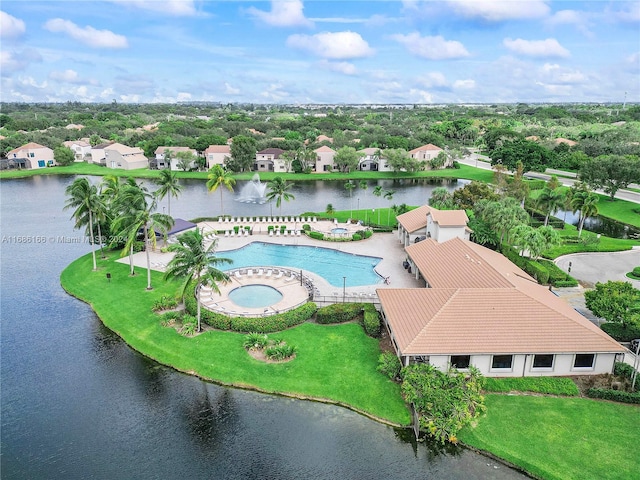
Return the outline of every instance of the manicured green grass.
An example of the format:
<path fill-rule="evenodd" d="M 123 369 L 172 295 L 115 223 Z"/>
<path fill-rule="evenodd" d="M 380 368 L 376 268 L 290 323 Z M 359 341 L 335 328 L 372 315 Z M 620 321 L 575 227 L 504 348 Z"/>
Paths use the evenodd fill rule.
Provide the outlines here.
<path fill-rule="evenodd" d="M 560 256 L 572 253 L 589 252 L 612 252 L 629 250 L 635 246 L 640 245 L 640 240 L 624 239 L 618 239 L 602 236 L 597 243 L 591 243 L 586 245 L 582 243 L 570 243 L 564 244 L 544 252 L 544 257 L 554 259 Z M 572 225 L 566 224 L 564 230 L 556 230 L 562 238 L 577 238 L 578 233 L 576 227 Z M 583 230 L 581 238 L 594 238 L 597 236 L 595 233 Z"/>
<path fill-rule="evenodd" d="M 637 478 L 640 471 L 640 459 L 637 448 L 640 443 L 640 407 L 631 405 L 626 405 L 581 398 L 559 398 L 555 397 L 492 395 L 486 395 L 487 415 L 480 419 L 476 428 L 466 427 L 459 435 L 460 440 L 466 444 L 490 452 L 515 464 L 535 475 L 546 480 L 624 479 Z"/>
<path fill-rule="evenodd" d="M 600 199 L 597 205 L 598 209 L 600 215 L 640 228 L 640 204 L 618 199 L 612 201 L 606 196 L 600 195 Z"/>
<path fill-rule="evenodd" d="M 517 391 L 518 392 L 530 392 L 554 395 L 571 396 L 579 396 L 579 390 L 575 383 L 569 378 L 551 377 L 516 377 L 512 378 L 486 378 L 484 390 L 490 392 L 500 392 L 505 393 Z"/>
<path fill-rule="evenodd" d="M 308 323 L 278 334 L 287 344 L 297 346 L 299 352 L 292 362 L 277 364 L 267 364 L 251 358 L 242 346 L 245 335 L 231 332 L 209 331 L 192 338 L 182 336 L 172 328 L 161 326 L 159 316 L 151 312 L 152 303 L 164 295 L 176 295 L 178 282 L 164 282 L 160 273 L 152 272 L 153 291 L 146 291 L 146 270 L 138 268 L 136 277 L 128 276 L 128 265 L 113 262 L 114 253 L 110 259 L 100 260 L 99 270 L 93 273 L 90 254 L 79 259 L 65 269 L 61 276 L 61 283 L 67 291 L 90 304 L 107 327 L 119 334 L 131 347 L 163 364 L 224 384 L 253 388 L 272 393 L 280 393 L 323 400 L 345 405 L 394 424 L 407 425 L 410 421 L 408 410 L 400 394 L 400 387 L 375 370 L 380 351 L 378 341 L 365 335 L 361 326 L 353 323 L 327 326 Z M 112 276 L 111 283 L 105 278 L 108 271 Z"/>

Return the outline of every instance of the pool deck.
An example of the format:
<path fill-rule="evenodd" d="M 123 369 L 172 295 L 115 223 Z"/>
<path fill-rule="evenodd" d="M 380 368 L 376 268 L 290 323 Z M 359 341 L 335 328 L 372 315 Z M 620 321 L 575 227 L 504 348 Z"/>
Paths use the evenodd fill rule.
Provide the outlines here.
<path fill-rule="evenodd" d="M 332 249 L 348 253 L 378 257 L 382 258 L 374 270 L 381 276 L 380 282 L 376 284 L 343 288 L 331 285 L 322 277 L 311 271 L 303 270 L 303 275 L 313 282 L 314 300 L 320 304 L 343 302 L 372 301 L 377 302 L 375 291 L 379 288 L 413 288 L 424 287 L 424 282 L 417 280 L 405 270 L 402 264 L 406 257 L 403 247 L 398 238 L 396 231 L 389 233 L 375 233 L 368 239 L 352 242 L 337 242 L 314 240 L 305 235 L 269 236 L 264 228 L 264 233 L 245 236 L 218 236 L 217 255 L 224 256 L 224 251 L 237 249 L 253 242 L 273 243 L 280 245 L 305 245 Z M 150 251 L 151 268 L 162 272 L 174 254 Z M 264 273 L 261 277 L 253 276 L 250 283 L 258 283 L 279 288 L 274 275 L 267 277 Z M 327 221 L 319 221 L 313 225 L 313 230 L 328 231 L 336 227 L 345 227 L 345 225 Z M 146 269 L 146 252 L 134 253 L 134 265 Z M 206 231 L 219 230 L 219 222 L 203 222 L 198 225 Z M 129 264 L 128 256 L 117 261 Z M 299 299 L 295 295 L 290 301 L 297 303 Z M 389 278 L 389 284 L 384 283 L 383 278 Z M 265 270 L 269 268 L 278 268 L 264 265 Z M 287 309 L 284 303 L 279 309 Z M 349 228 L 363 228 L 354 225 Z"/>

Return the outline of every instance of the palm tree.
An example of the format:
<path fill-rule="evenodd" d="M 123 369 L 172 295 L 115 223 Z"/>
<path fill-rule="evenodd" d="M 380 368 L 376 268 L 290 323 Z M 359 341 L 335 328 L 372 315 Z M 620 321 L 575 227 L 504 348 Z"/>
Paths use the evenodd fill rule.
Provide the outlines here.
<path fill-rule="evenodd" d="M 160 176 L 155 182 L 159 187 L 154 193 L 160 201 L 166 196 L 168 199 L 168 209 L 167 214 L 171 216 L 170 201 L 171 196 L 177 199 L 182 190 L 182 186 L 179 183 L 177 173 L 172 171 L 169 169 L 160 170 Z"/>
<path fill-rule="evenodd" d="M 236 181 L 229 172 L 228 172 L 220 165 L 216 164 L 209 170 L 208 179 L 206 185 L 209 192 L 215 192 L 220 186 L 224 186 L 228 191 L 233 192 L 233 186 L 235 185 Z M 221 215 L 224 215 L 223 208 L 223 201 L 222 190 L 220 190 Z"/>
<path fill-rule="evenodd" d="M 74 228 L 88 227 L 88 233 L 92 247 L 93 271 L 97 270 L 97 266 L 93 236 L 93 226 L 94 214 L 99 198 L 96 186 L 91 184 L 86 177 L 78 178 L 70 185 L 66 188 L 65 192 L 69 197 L 63 209 L 75 208 L 71 217 L 75 220 Z"/>
<path fill-rule="evenodd" d="M 392 190 L 388 190 L 384 192 L 384 198 L 390 202 L 391 202 L 395 193 L 396 192 Z M 387 224 L 390 225 L 390 215 L 391 209 L 389 209 L 388 212 L 388 219 Z"/>
<path fill-rule="evenodd" d="M 381 197 L 383 193 L 383 189 L 382 186 L 376 186 L 373 191 L 373 195 L 377 197 Z M 378 210 L 378 225 L 380 225 L 380 207 Z"/>
<path fill-rule="evenodd" d="M 598 214 L 598 209 L 597 205 L 599 198 L 597 194 L 593 192 L 579 191 L 573 195 L 571 202 L 571 207 L 574 214 L 577 211 L 581 212 L 579 216 L 578 237 L 580 237 L 582 232 L 584 223 L 587 218 Z"/>
<path fill-rule="evenodd" d="M 352 200 L 352 191 L 355 187 L 357 185 L 350 180 L 345 183 L 344 188 L 348 190 L 349 194 L 350 202 L 350 215 L 351 219 L 353 217 Z"/>
<path fill-rule="evenodd" d="M 124 185 L 118 199 L 122 212 L 114 222 L 114 230 L 123 234 L 126 239 L 125 245 L 122 251 L 122 256 L 133 251 L 134 244 L 141 230 L 143 234 L 147 265 L 147 290 L 151 290 L 151 266 L 149 250 L 149 245 L 156 246 L 156 231 L 161 231 L 164 235 L 170 229 L 174 222 L 169 215 L 154 213 L 157 206 L 157 199 L 139 186 Z"/>
<path fill-rule="evenodd" d="M 564 194 L 560 191 L 555 190 L 548 187 L 545 187 L 542 191 L 536 202 L 538 206 L 542 208 L 546 215 L 545 216 L 544 226 L 548 225 L 549 217 L 563 207 L 564 199 Z"/>
<path fill-rule="evenodd" d="M 289 193 L 289 190 L 293 184 L 286 182 L 282 177 L 277 176 L 272 181 L 268 182 L 267 187 L 269 190 L 266 197 L 269 201 L 276 199 L 276 207 L 281 209 L 282 200 L 288 201 L 295 198 L 294 194 Z"/>
<path fill-rule="evenodd" d="M 204 234 L 198 229 L 186 232 L 178 237 L 178 243 L 168 246 L 169 251 L 175 252 L 175 256 L 168 264 L 164 275 L 165 279 L 185 278 L 181 290 L 181 295 L 183 299 L 191 280 L 195 280 L 195 290 L 197 305 L 197 331 L 201 332 L 201 303 L 200 290 L 203 285 L 209 285 L 214 291 L 219 292 L 218 282 L 229 282 L 229 276 L 215 266 L 226 263 L 232 263 L 231 259 L 216 257 L 214 253 L 217 246 L 217 239 L 213 238 L 209 243 L 208 239 L 215 233 Z"/>
<path fill-rule="evenodd" d="M 326 213 L 329 215 L 333 215 L 335 212 L 335 210 L 332 204 L 330 203 L 328 204 L 327 204 L 325 212 Z"/>

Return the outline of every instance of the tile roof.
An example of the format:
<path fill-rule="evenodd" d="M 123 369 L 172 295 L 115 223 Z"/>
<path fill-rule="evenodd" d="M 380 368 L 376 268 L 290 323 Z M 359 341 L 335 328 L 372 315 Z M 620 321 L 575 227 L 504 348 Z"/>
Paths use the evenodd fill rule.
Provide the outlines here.
<path fill-rule="evenodd" d="M 157 154 L 163 154 L 167 150 L 174 153 L 179 152 L 195 152 L 195 150 L 191 148 L 187 147 L 179 146 L 158 146 L 155 151 L 154 153 Z"/>
<path fill-rule="evenodd" d="M 7 155 L 17 153 L 23 150 L 30 150 L 34 149 L 49 148 L 42 145 L 38 144 L 34 142 L 30 142 L 26 144 L 19 147 L 8 152 L 7 151 Z"/>
<path fill-rule="evenodd" d="M 226 154 L 230 153 L 230 145 L 210 145 L 204 152 L 205 154 L 214 153 L 226 153 Z"/>
<path fill-rule="evenodd" d="M 330 147 L 324 145 L 314 150 L 314 152 L 319 153 L 325 153 L 323 152 L 331 153 L 335 153 L 335 150 Z"/>
<path fill-rule="evenodd" d="M 428 144 L 421 146 L 414 149 L 408 152 L 410 154 L 416 153 L 421 151 L 425 151 L 442 150 L 441 148 L 436 146 L 432 144 Z"/>
<path fill-rule="evenodd" d="M 378 289 L 377 293 L 383 305 L 385 316 L 392 328 L 398 347 L 403 355 L 456 354 L 486 354 L 604 352 L 624 352 L 618 343 L 544 287 L 533 283 L 527 293 L 515 288 L 474 288 Z"/>
<path fill-rule="evenodd" d="M 441 226 L 466 226 L 469 220 L 464 210 L 441 210 L 432 208 L 430 212 L 432 216 L 434 222 L 438 223 Z"/>
<path fill-rule="evenodd" d="M 432 210 L 427 204 L 397 216 L 397 221 L 404 229 L 406 231 L 411 233 L 426 227 L 427 221 L 426 215 Z"/>
<path fill-rule="evenodd" d="M 103 148 L 106 150 L 113 150 L 117 151 L 121 154 L 124 155 L 139 154 L 143 154 L 143 150 L 138 147 L 130 147 L 126 145 L 119 143 L 114 143 Z"/>

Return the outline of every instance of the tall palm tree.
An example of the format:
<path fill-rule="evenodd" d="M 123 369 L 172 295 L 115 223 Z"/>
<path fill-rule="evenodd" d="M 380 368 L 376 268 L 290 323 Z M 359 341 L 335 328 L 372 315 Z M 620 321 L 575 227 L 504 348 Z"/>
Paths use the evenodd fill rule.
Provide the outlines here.
<path fill-rule="evenodd" d="M 175 256 L 168 264 L 164 275 L 165 279 L 185 278 L 181 290 L 181 296 L 184 297 L 191 280 L 195 280 L 195 292 L 197 304 L 197 331 L 201 332 L 201 301 L 200 290 L 203 285 L 209 285 L 214 291 L 219 292 L 218 282 L 226 283 L 229 279 L 228 275 L 216 268 L 217 265 L 233 263 L 231 259 L 215 257 L 215 250 L 217 246 L 217 239 L 213 238 L 209 240 L 215 233 L 204 234 L 198 229 L 186 232 L 178 237 L 178 243 L 169 246 L 169 251 L 175 252 Z"/>
<path fill-rule="evenodd" d="M 395 193 L 395 191 L 393 190 L 388 190 L 384 192 L 384 198 L 390 202 L 391 202 Z M 388 219 L 387 224 L 390 225 L 390 216 L 391 208 L 389 208 L 388 211 Z"/>
<path fill-rule="evenodd" d="M 574 194 L 570 204 L 573 212 L 580 211 L 579 218 L 578 237 L 580 237 L 582 232 L 584 223 L 587 218 L 598 214 L 598 209 L 597 204 L 599 200 L 599 196 L 595 192 L 579 191 Z"/>
<path fill-rule="evenodd" d="M 272 181 L 268 182 L 267 186 L 268 190 L 266 197 L 269 201 L 276 200 L 276 207 L 281 209 L 282 200 L 288 201 L 296 198 L 293 194 L 289 193 L 289 189 L 292 187 L 293 183 L 289 183 L 281 177 L 277 175 Z"/>
<path fill-rule="evenodd" d="M 91 184 L 86 177 L 78 178 L 70 185 L 66 188 L 65 193 L 69 197 L 63 209 L 75 208 L 71 217 L 75 220 L 74 228 L 78 229 L 84 227 L 88 227 L 88 233 L 92 247 L 93 271 L 97 270 L 97 265 L 95 251 L 95 246 L 93 240 L 93 228 L 94 212 L 99 199 L 97 187 Z"/>
<path fill-rule="evenodd" d="M 155 182 L 159 187 L 154 193 L 160 201 L 166 196 L 168 199 L 168 208 L 167 213 L 170 217 L 171 213 L 170 200 L 172 196 L 177 199 L 182 190 L 177 174 L 169 169 L 160 170 L 160 176 Z"/>
<path fill-rule="evenodd" d="M 223 185 L 228 191 L 233 192 L 233 186 L 235 185 L 236 181 L 229 172 L 226 171 L 221 165 L 215 164 L 209 171 L 208 178 L 206 185 L 209 192 L 213 192 Z M 221 215 L 224 215 L 222 190 L 220 190 L 220 195 Z"/>
<path fill-rule="evenodd" d="M 560 209 L 564 203 L 564 193 L 560 191 L 546 187 L 545 187 L 536 201 L 537 205 L 541 207 L 545 213 L 544 227 L 548 225 L 549 217 Z"/>
<path fill-rule="evenodd" d="M 350 202 L 350 216 L 352 219 L 353 215 L 353 212 L 352 191 L 355 187 L 356 186 L 354 182 L 350 180 L 345 183 L 344 188 L 348 190 L 349 194 Z"/>
<path fill-rule="evenodd" d="M 382 186 L 376 186 L 373 190 L 373 195 L 377 197 L 381 197 L 383 194 L 383 190 Z M 380 225 L 380 207 L 378 210 L 378 225 Z"/>
<path fill-rule="evenodd" d="M 157 199 L 139 186 L 126 185 L 122 189 L 118 199 L 122 212 L 114 222 L 114 230 L 123 234 L 126 239 L 125 245 L 122 251 L 122 255 L 132 252 L 133 246 L 141 230 L 143 235 L 147 264 L 147 289 L 152 290 L 151 279 L 150 245 L 156 246 L 156 230 L 165 234 L 173 224 L 173 219 L 169 215 L 154 213 L 157 206 Z"/>

